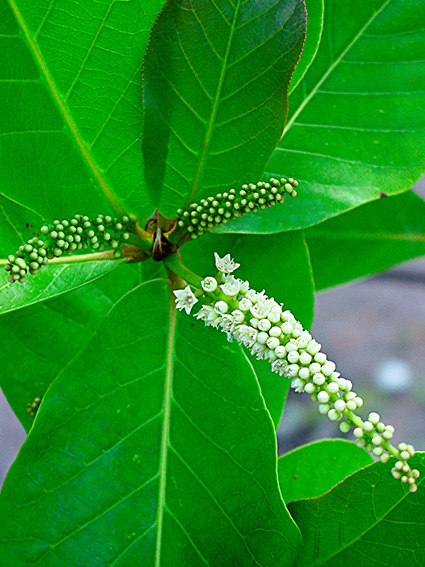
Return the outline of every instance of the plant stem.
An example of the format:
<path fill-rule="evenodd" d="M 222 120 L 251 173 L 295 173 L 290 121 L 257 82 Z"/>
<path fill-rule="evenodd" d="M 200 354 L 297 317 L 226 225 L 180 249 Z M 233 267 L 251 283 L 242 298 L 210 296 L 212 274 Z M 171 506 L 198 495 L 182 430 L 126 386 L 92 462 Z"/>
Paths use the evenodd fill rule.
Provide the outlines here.
<path fill-rule="evenodd" d="M 175 253 L 167 257 L 164 261 L 164 265 L 172 272 L 180 277 L 189 284 L 193 285 L 194 287 L 199 288 L 202 280 L 202 278 L 187 268 L 183 263 L 179 254 Z"/>

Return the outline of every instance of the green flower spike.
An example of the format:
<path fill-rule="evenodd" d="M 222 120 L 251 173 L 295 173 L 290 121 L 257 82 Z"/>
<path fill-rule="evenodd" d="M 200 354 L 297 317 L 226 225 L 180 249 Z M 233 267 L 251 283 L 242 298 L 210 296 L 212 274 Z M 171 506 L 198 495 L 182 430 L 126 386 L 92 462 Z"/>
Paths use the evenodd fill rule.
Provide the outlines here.
<path fill-rule="evenodd" d="M 106 249 L 113 249 L 115 257 L 120 257 L 122 253 L 121 248 L 129 240 L 130 236 L 128 229 L 132 222 L 127 215 L 119 219 L 108 216 L 98 215 L 94 220 L 90 220 L 88 216 L 77 215 L 69 221 L 65 220 L 56 220 L 50 225 L 41 226 L 40 233 L 41 237 L 33 237 L 24 245 L 20 246 L 15 255 L 9 255 L 5 270 L 10 273 L 8 279 L 9 283 L 19 282 L 24 284 L 28 272 L 34 276 L 51 259 L 60 257 L 64 252 L 71 253 L 75 251 L 90 249 L 101 252 Z"/>
<path fill-rule="evenodd" d="M 234 189 L 230 189 L 230 191 L 203 199 L 198 203 L 192 203 L 187 210 L 177 210 L 178 227 L 189 232 L 192 239 L 202 235 L 207 230 L 211 230 L 226 223 L 230 220 L 241 216 L 246 213 L 255 212 L 261 209 L 283 202 L 286 194 L 295 197 L 297 193 L 295 189 L 298 185 L 297 181 L 291 178 L 287 179 L 279 179 L 271 178 L 269 182 L 260 181 L 255 184 L 244 184 L 238 192 Z"/>

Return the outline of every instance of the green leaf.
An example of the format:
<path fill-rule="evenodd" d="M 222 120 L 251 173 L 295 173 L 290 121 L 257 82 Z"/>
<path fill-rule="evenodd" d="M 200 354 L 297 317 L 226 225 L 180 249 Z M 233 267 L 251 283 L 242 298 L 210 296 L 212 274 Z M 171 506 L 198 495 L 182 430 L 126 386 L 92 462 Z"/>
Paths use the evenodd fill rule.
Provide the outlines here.
<path fill-rule="evenodd" d="M 281 456 L 278 460 L 278 469 L 280 488 L 285 502 L 320 496 L 349 475 L 373 462 L 372 458 L 366 450 L 358 448 L 354 442 L 338 439 L 324 440 L 299 447 L 292 451 Z"/>
<path fill-rule="evenodd" d="M 135 268 L 125 264 L 119 271 L 112 271 L 103 278 L 70 293 L 17 312 L 11 312 L 0 317 L 0 324 L 2 371 L 0 377 L 0 387 L 20 422 L 27 431 L 31 428 L 34 420 L 27 412 L 27 405 L 37 397 L 42 398 L 52 382 L 74 356 L 84 348 L 91 339 L 96 328 L 106 314 L 123 295 L 141 282 L 151 278 L 146 275 L 142 280 Z M 17 360 L 19 364 L 19 372 L 17 372 Z"/>
<path fill-rule="evenodd" d="M 16 283 L 11 284 L 7 282 L 7 273 L 1 274 L 0 292 L 1 296 L 0 315 L 39 303 L 68 292 L 85 285 L 101 277 L 120 266 L 125 260 L 115 260 L 91 261 L 85 261 L 78 264 L 66 263 L 55 264 L 45 267 L 36 276 L 28 278 L 24 284 Z"/>
<path fill-rule="evenodd" d="M 82 564 L 93 566 L 171 565 L 175 566 L 220 565 L 273 566 L 292 565 L 300 542 L 298 529 L 290 517 L 280 496 L 276 473 L 276 444 L 274 431 L 256 382 L 238 350 L 226 343 L 224 337 L 210 329 L 204 330 L 183 313 L 176 329 L 174 299 L 169 307 L 166 281 L 156 280 L 140 286 L 125 296 L 113 309 L 86 349 L 72 361 L 47 392 L 32 429 L 5 482 L 1 498 L 0 552 L 7 564 L 17 567 L 40 562 L 46 567 Z"/>
<path fill-rule="evenodd" d="M 419 487 L 416 493 L 409 493 L 405 485 L 392 477 L 390 470 L 394 463 L 394 459 L 385 465 L 378 462 L 359 471 L 346 479 L 321 497 L 291 503 L 288 508 L 300 527 L 303 535 L 303 546 L 296 567 L 330 566 L 335 567 L 397 567 L 411 565 L 423 565 L 425 561 L 425 548 L 423 534 L 423 521 L 425 513 L 425 492 L 424 488 L 425 454 L 420 452 L 411 460 L 412 466 L 420 471 L 421 475 L 418 482 Z"/>
<path fill-rule="evenodd" d="M 243 217 L 225 225 L 225 231 L 267 233 L 308 227 L 379 197 L 381 192 L 393 195 L 409 189 L 425 172 L 425 63 L 423 55 L 425 47 L 425 4 L 420 0 L 376 0 L 354 4 L 346 0 L 325 0 L 325 16 L 322 40 L 317 54 L 303 79 L 290 96 L 290 113 L 285 133 L 266 168 L 268 174 L 292 176 L 300 181 L 299 197 L 285 204 L 285 209 L 274 207 L 262 211 L 251 220 L 248 228 Z"/>
<path fill-rule="evenodd" d="M 17 202 L 36 209 L 43 216 L 48 219 L 80 213 L 90 215 L 124 207 L 142 217 L 150 215 L 153 209 L 145 189 L 140 142 L 142 127 L 141 66 L 150 28 L 162 4 L 161 0 L 138 0 L 131 2 L 72 2 L 65 0 L 47 3 L 43 0 L 10 0 L 10 8 L 5 0 L 0 0 L 1 11 L 0 28 L 0 97 L 2 101 L 0 168 L 2 172 L 2 191 Z"/>
<path fill-rule="evenodd" d="M 250 2 L 223 0 L 173 0 L 167 2 L 153 30 L 145 57 L 143 78 L 145 115 L 143 147 L 147 183 L 154 203 L 165 216 L 174 217 L 178 207 L 184 207 L 194 200 L 228 189 L 234 184 L 243 184 L 248 178 L 260 176 L 282 133 L 287 113 L 287 95 L 289 82 L 303 45 L 306 23 L 304 0 L 268 0 L 261 2 Z"/>
<path fill-rule="evenodd" d="M 305 231 L 306 238 L 310 253 L 316 287 L 318 291 L 385 270 L 396 264 L 425 254 L 425 202 L 410 191 L 406 193 L 372 202 L 329 220 Z"/>
<path fill-rule="evenodd" d="M 325 0 L 305 0 L 307 11 L 307 22 L 306 37 L 300 60 L 295 70 L 290 83 L 289 94 L 293 91 L 304 76 L 307 70 L 313 61 L 317 53 L 322 35 L 324 14 L 324 4 Z"/>
<path fill-rule="evenodd" d="M 228 253 L 241 265 L 237 272 L 238 277 L 248 280 L 254 289 L 261 290 L 265 288 L 268 295 L 285 304 L 303 324 L 305 328 L 309 329 L 313 320 L 314 308 L 314 286 L 308 251 L 302 231 L 268 236 L 242 236 L 206 234 L 181 248 L 182 257 L 187 266 L 202 276 L 215 274 L 214 251 L 222 257 Z M 266 405 L 277 428 L 280 420 L 286 396 L 290 386 L 290 381 L 284 378 L 279 378 L 270 371 L 270 364 L 266 361 L 258 361 L 248 354 L 250 363 L 257 376 Z"/>

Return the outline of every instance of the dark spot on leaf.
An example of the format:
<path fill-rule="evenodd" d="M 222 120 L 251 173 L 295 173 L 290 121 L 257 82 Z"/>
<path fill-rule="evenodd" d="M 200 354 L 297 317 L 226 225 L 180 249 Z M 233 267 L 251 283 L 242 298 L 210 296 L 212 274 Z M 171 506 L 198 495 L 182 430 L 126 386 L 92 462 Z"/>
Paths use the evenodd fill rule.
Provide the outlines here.
<path fill-rule="evenodd" d="M 297 480 L 297 475 L 294 475 L 293 480 Z"/>
<path fill-rule="evenodd" d="M 380 194 L 380 198 L 388 197 L 388 194 L 384 192 L 381 192 Z"/>

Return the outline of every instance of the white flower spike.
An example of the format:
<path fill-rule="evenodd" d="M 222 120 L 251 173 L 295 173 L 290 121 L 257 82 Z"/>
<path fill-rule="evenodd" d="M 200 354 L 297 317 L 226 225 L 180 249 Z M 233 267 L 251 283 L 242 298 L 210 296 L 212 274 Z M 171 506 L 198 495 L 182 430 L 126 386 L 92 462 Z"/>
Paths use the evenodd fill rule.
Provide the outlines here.
<path fill-rule="evenodd" d="M 201 284 L 206 302 L 196 316 L 204 322 L 226 333 L 228 340 L 234 339 L 251 350 L 251 354 L 270 363 L 272 371 L 291 380 L 291 386 L 297 392 L 305 392 L 311 395 L 312 400 L 319 403 L 318 411 L 334 422 L 340 422 L 339 429 L 346 434 L 352 429 L 357 445 L 366 449 L 385 463 L 393 456 L 397 459 L 391 471 L 394 477 L 407 485 L 410 492 L 417 491 L 418 470 L 411 468 L 408 461 L 416 452 L 411 445 L 400 443 L 397 448 L 389 443 L 394 434 L 394 428 L 381 422 L 379 414 L 371 412 L 365 421 L 356 412 L 363 404 L 363 400 L 353 391 L 351 382 L 341 377 L 334 363 L 321 351 L 321 347 L 287 309 L 283 312 L 283 305 L 268 297 L 264 291 L 260 292 L 249 288 L 249 283 L 228 275 L 238 267 L 229 254 L 221 258 L 215 253 L 216 266 L 223 273 L 219 287 L 214 278 L 206 277 Z M 189 313 L 197 299 L 188 287 L 174 292 L 177 298 L 177 307 Z"/>
<path fill-rule="evenodd" d="M 220 258 L 218 254 L 214 252 L 215 259 L 215 263 L 218 270 L 223 273 L 229 274 L 239 268 L 240 264 L 235 263 L 231 257 L 229 253 L 222 258 Z"/>
<path fill-rule="evenodd" d="M 198 300 L 195 296 L 188 285 L 184 290 L 178 290 L 172 291 L 176 297 L 176 305 L 177 309 L 181 310 L 185 310 L 187 314 L 190 314 L 191 310 L 194 305 Z"/>

